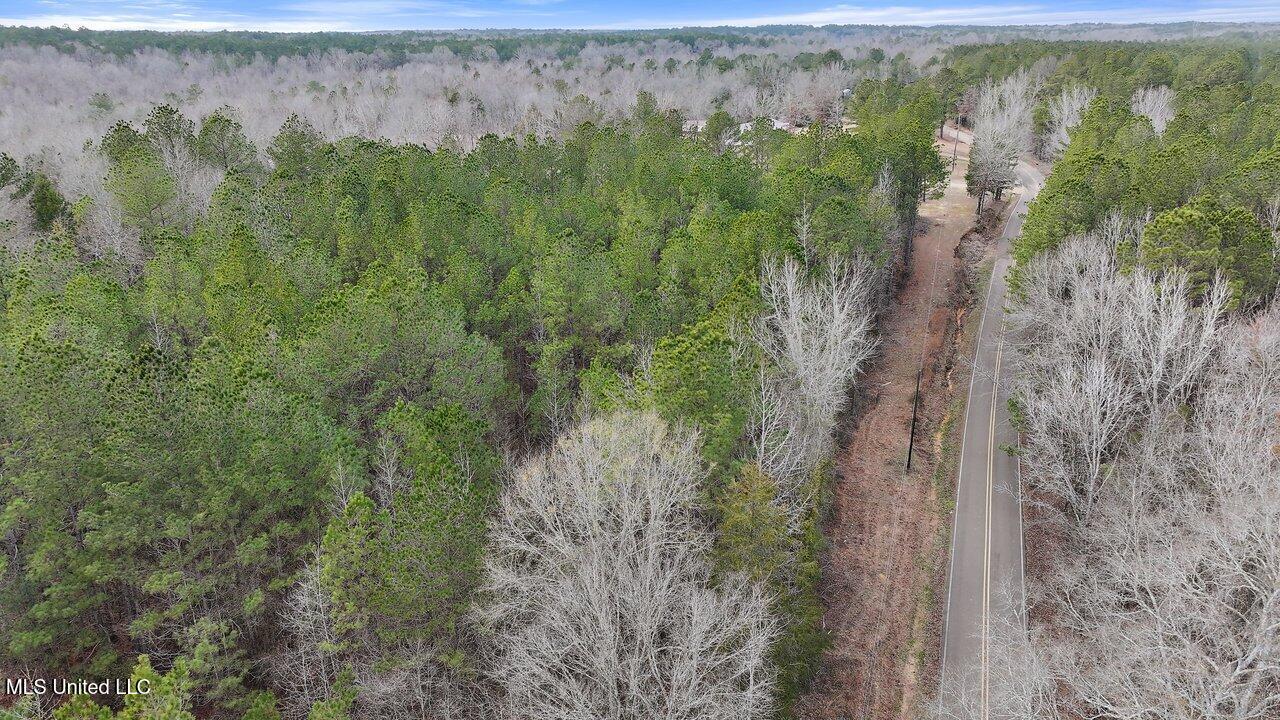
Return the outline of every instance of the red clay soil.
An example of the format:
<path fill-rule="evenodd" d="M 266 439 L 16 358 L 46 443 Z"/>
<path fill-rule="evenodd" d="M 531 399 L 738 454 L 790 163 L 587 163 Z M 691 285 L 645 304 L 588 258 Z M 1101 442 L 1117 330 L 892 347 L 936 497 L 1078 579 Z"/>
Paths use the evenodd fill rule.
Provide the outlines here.
<path fill-rule="evenodd" d="M 918 674 L 915 646 L 930 642 L 929 604 L 925 589 L 934 582 L 940 553 L 947 552 L 938 540 L 945 518 L 930 478 L 939 455 L 937 435 L 953 393 L 957 334 L 970 300 L 969 271 L 973 262 L 961 248 L 962 239 L 973 224 L 975 204 L 965 191 L 968 146 L 962 142 L 944 196 L 921 205 L 921 233 L 916 236 L 908 272 L 882 322 L 880 355 L 859 384 L 859 407 L 850 421 L 854 424 L 840 453 L 830 515 L 825 528 L 829 546 L 824 558 L 820 589 L 826 608 L 823 621 L 833 640 L 809 692 L 796 706 L 796 717 L 811 720 L 897 719 L 911 717 Z M 905 469 L 917 369 L 924 367 L 912 469 Z M 938 149 L 949 160 L 955 143 L 949 139 Z"/>

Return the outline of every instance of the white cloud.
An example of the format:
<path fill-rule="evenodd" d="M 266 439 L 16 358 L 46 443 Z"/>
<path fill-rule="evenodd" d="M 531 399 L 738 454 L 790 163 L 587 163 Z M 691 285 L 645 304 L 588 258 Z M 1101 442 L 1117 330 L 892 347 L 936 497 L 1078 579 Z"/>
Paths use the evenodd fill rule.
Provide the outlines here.
<path fill-rule="evenodd" d="M 361 0 L 355 1 L 333 0 L 299 0 L 276 7 L 280 10 L 318 17 L 329 17 L 391 20 L 412 17 L 417 18 L 434 16 L 465 17 L 487 17 L 504 14 L 499 11 L 461 2 L 441 2 L 430 0 Z"/>
<path fill-rule="evenodd" d="M 167 31 L 263 30 L 281 32 L 350 31 L 409 29 L 444 29 L 460 27 L 547 27 L 559 17 L 547 7 L 563 0 L 505 0 L 506 9 L 467 0 L 288 0 L 271 7 L 269 16 L 203 9 L 197 0 L 133 0 L 127 4 L 105 0 L 41 0 L 45 13 L 18 18 L 0 18 L 0 24 L 10 25 L 83 27 L 98 30 L 145 29 Z M 729 26 L 859 24 L 886 25 L 1016 25 L 1082 23 L 1143 23 L 1185 21 L 1280 21 L 1280 4 L 1274 0 L 1206 0 L 1187 7 L 1173 7 L 1158 0 L 1139 0 L 1152 4 L 1107 8 L 1088 7 L 1071 3 L 1023 2 L 1014 4 L 984 3 L 964 6 L 934 7 L 907 4 L 882 7 L 841 3 L 812 11 L 721 17 L 672 17 L 638 18 L 586 27 L 597 29 L 665 28 L 689 26 Z"/>
<path fill-rule="evenodd" d="M 1003 5 L 995 4 L 943 7 L 905 5 L 881 7 L 841 4 L 813 11 L 767 15 L 691 19 L 685 18 L 639 19 L 597 26 L 603 29 L 629 29 L 692 26 L 733 26 L 859 24 L 885 25 L 1009 25 L 1092 23 L 1155 23 L 1193 20 L 1235 22 L 1280 20 L 1280 4 L 1270 0 L 1227 0 L 1219 2 L 1206 2 L 1190 8 L 1175 8 L 1165 4 L 1146 6 L 1133 5 L 1111 8 L 1066 9 L 1063 5 L 1027 4 Z"/>
<path fill-rule="evenodd" d="M 292 0 L 268 7 L 260 7 L 258 15 L 212 10 L 181 0 L 136 0 L 127 4 L 105 0 L 80 0 L 74 3 L 63 0 L 41 0 L 48 9 L 45 13 L 18 18 L 0 17 L 0 25 L 59 26 L 105 30 L 209 31 L 226 30 L 256 30 L 282 32 L 355 31 L 448 28 L 462 24 L 513 27 L 522 18 L 546 17 L 546 13 L 527 8 L 505 11 L 462 0 Z M 501 18 L 499 23 L 465 21 Z M 537 5 L 549 0 L 532 0 Z"/>
<path fill-rule="evenodd" d="M 358 30 L 348 22 L 325 18 L 290 20 L 277 20 L 246 17 L 230 17 L 197 19 L 188 13 L 164 15 L 120 14 L 104 14 L 95 15 L 85 14 L 46 14 L 15 18 L 0 17 L 0 25 L 19 25 L 43 27 L 52 26 L 63 26 L 96 30 L 208 31 L 227 30 L 250 30 L 280 32 L 308 32 Z"/>

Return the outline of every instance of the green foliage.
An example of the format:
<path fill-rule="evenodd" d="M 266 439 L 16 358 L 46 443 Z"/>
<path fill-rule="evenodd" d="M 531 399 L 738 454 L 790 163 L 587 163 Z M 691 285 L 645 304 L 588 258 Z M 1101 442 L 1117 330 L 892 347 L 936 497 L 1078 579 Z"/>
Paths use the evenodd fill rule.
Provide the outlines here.
<path fill-rule="evenodd" d="M 922 83 L 908 86 L 884 81 L 856 110 L 859 127 L 856 137 L 865 139 L 859 148 L 878 169 L 887 168 L 893 175 L 899 195 L 894 199 L 900 215 L 913 219 L 917 204 L 946 181 L 948 169 L 934 148 L 934 128 L 942 123 L 945 115 L 944 93 L 956 91 L 944 84 L 939 90 Z"/>
<path fill-rule="evenodd" d="M 100 114 L 105 114 L 114 109 L 115 103 L 107 93 L 103 92 L 97 92 L 92 94 L 87 104 Z"/>
<path fill-rule="evenodd" d="M 104 155 L 114 162 L 118 163 L 141 146 L 145 145 L 145 138 L 132 125 L 124 121 L 117 121 L 106 133 L 99 144 L 99 148 Z"/>
<path fill-rule="evenodd" d="M 179 209 L 176 205 L 177 187 L 175 180 L 149 145 L 136 143 L 118 157 L 108 173 L 106 185 L 116 198 L 124 213 L 124 219 L 149 234 L 164 226 L 180 221 Z"/>
<path fill-rule="evenodd" d="M 332 414 L 342 417 L 355 428 L 367 429 L 375 416 L 401 399 L 455 403 L 491 421 L 500 414 L 496 404 L 507 394 L 500 352 L 488 339 L 466 332 L 464 309 L 439 287 L 433 287 L 421 270 L 405 266 L 370 266 L 357 285 L 344 287 L 322 298 L 304 324 L 305 329 L 291 345 L 288 357 L 303 383 Z"/>
<path fill-rule="evenodd" d="M 0 189 L 6 189 L 15 184 L 19 179 L 21 174 L 18 163 L 10 156 L 4 153 L 0 153 Z"/>
<path fill-rule="evenodd" d="M 717 505 L 719 517 L 716 552 L 718 565 L 723 571 L 743 573 L 754 582 L 773 587 L 784 581 L 783 575 L 797 544 L 788 531 L 786 514 L 777 502 L 777 486 L 757 465 L 751 464 L 743 467 L 739 474 L 721 491 Z"/>
<path fill-rule="evenodd" d="M 78 695 L 58 707 L 53 714 L 54 720 L 194 720 L 194 715 L 190 711 L 190 686 L 189 673 L 184 660 L 179 659 L 168 673 L 162 674 L 153 669 L 147 655 L 140 655 L 129 680 L 129 686 L 134 691 L 124 696 L 123 708 L 114 714 L 107 708 L 99 706 L 86 696 Z"/>
<path fill-rule="evenodd" d="M 817 661 L 830 640 L 821 625 L 823 607 L 816 588 L 820 573 L 819 554 L 823 545 L 816 509 L 808 514 L 799 533 L 792 533 L 788 526 L 789 520 L 778 501 L 776 483 L 754 464 L 747 464 L 717 494 L 718 535 L 715 552 L 718 571 L 740 573 L 769 589 L 782 629 L 782 637 L 773 649 L 774 660 L 779 670 L 779 698 L 782 716 L 789 716 L 792 703 L 800 697 L 817 667 Z M 818 484 L 831 468 L 824 466 L 816 471 L 813 481 Z"/>
<path fill-rule="evenodd" d="M 143 239 L 140 259 L 91 260 L 47 177 L 48 220 L 28 251 L 0 251 L 0 530 L 7 541 L 0 595 L 2 653 L 22 663 L 98 679 L 123 673 L 134 663 L 138 646 L 183 661 L 180 709 L 265 720 L 277 716 L 258 669 L 279 646 L 283 597 L 318 551 L 322 590 L 330 602 L 334 661 L 369 660 L 390 669 L 412 660 L 405 649 L 424 640 L 445 673 L 468 667 L 464 621 L 483 567 L 485 521 L 495 502 L 499 448 L 546 442 L 582 405 L 653 404 L 669 420 L 700 426 L 717 482 L 734 479 L 755 375 L 752 358 L 738 358 L 729 332 L 758 313 L 760 260 L 777 254 L 878 252 L 887 246 L 885 202 L 866 198 L 882 169 L 907 182 L 928 176 L 920 150 L 934 119 L 894 131 L 913 104 L 939 101 L 887 84 L 882 107 L 893 118 L 854 134 L 814 131 L 797 137 L 760 123 L 737 144 L 682 134 L 679 118 L 650 99 L 621 127 L 585 124 L 560 140 L 483 138 L 469 154 L 351 138 L 332 143 L 295 116 L 266 148 L 267 171 L 229 110 L 214 111 L 197 126 L 171 106 L 157 107 L 140 130 L 118 122 L 95 148 L 109 163 L 106 185 Z M 183 165 L 226 174 L 204 210 L 191 197 Z M 354 699 L 350 678 L 313 716 L 348 717 Z M 39 176 L 0 160 L 4 183 L 31 189 Z M 924 185 L 889 202 L 913 210 Z M 76 700 L 83 717 L 111 717 L 110 711 Z M 800 219 L 811 223 L 811 248 L 794 237 Z M 793 541 L 785 574 L 793 584 L 800 551 Z"/>
<path fill-rule="evenodd" d="M 157 327 L 176 334 L 188 345 L 194 344 L 207 332 L 208 322 L 204 291 L 207 276 L 212 261 L 201 257 L 202 253 L 210 251 L 199 241 L 205 239 L 204 234 L 187 237 L 171 230 L 154 234 L 155 254 L 145 265 L 141 291 L 143 302 Z"/>
<path fill-rule="evenodd" d="M 169 634 L 178 650 L 195 655 L 195 669 L 214 695 L 234 696 L 243 668 L 240 639 L 221 618 L 256 619 L 263 607 L 245 600 L 260 592 L 273 592 L 303 551 L 297 540 L 317 531 L 317 513 L 338 439 L 333 427 L 279 388 L 259 364 L 207 343 L 187 364 L 152 348 L 127 349 L 123 340 L 85 326 L 118 316 L 82 314 L 83 330 L 56 340 L 37 328 L 12 341 L 3 370 L 7 379 L 0 401 L 6 409 L 6 434 L 17 442 L 6 451 L 5 515 L 13 528 L 24 528 L 15 545 L 20 576 L 0 596 L 19 619 L 2 634 L 8 651 L 21 658 L 43 658 L 94 676 L 118 665 L 117 647 L 132 635 Z M 122 601 L 131 609 L 124 622 L 100 623 L 103 614 L 119 613 Z M 71 543 L 62 528 L 70 520 L 78 529 L 80 541 Z M 111 293 L 83 296 L 104 301 Z"/>
<path fill-rule="evenodd" d="M 745 426 L 745 394 L 743 369 L 735 367 L 733 342 L 725 328 L 720 324 L 710 320 L 697 323 L 678 335 L 663 338 L 655 348 L 651 365 L 653 400 L 663 418 L 673 422 L 684 421 L 695 425 L 701 430 L 704 455 L 714 468 L 726 468 Z"/>
<path fill-rule="evenodd" d="M 316 130 L 305 120 L 296 115 L 291 115 L 284 124 L 279 133 L 267 149 L 267 153 L 275 165 L 276 172 L 279 176 L 302 179 L 319 170 L 325 153 L 324 142 Z"/>
<path fill-rule="evenodd" d="M 245 661 L 246 651 L 239 645 L 240 633 L 230 622 L 200 615 L 194 623 L 180 629 L 181 643 L 188 653 L 189 661 L 186 667 L 193 682 L 198 683 L 204 688 L 204 697 L 213 702 L 235 702 L 243 690 L 242 685 L 248 670 Z M 261 598 L 266 593 L 260 588 L 248 592 L 239 608 L 243 617 L 257 618 L 261 611 Z"/>
<path fill-rule="evenodd" d="M 170 105 L 160 105 L 155 107 L 144 121 L 144 138 L 162 158 L 171 157 L 180 149 L 190 148 L 195 144 L 194 123 Z"/>
<path fill-rule="evenodd" d="M 315 703 L 308 714 L 308 720 L 351 720 L 351 711 L 357 696 L 352 673 L 347 669 L 339 677 L 335 684 L 330 699 Z"/>
<path fill-rule="evenodd" d="M 795 63 L 803 69 L 811 70 L 829 65 L 842 63 L 844 59 L 840 52 L 833 48 L 821 53 L 806 52 L 798 54 L 795 58 Z M 884 51 L 875 48 L 872 52 L 872 62 L 877 63 L 884 59 Z M 877 51 L 879 52 L 879 59 L 874 59 Z"/>
<path fill-rule="evenodd" d="M 35 720 L 38 716 L 39 711 L 34 696 L 22 696 L 11 707 L 5 708 L 0 708 L 0 720 Z"/>
<path fill-rule="evenodd" d="M 252 346 L 262 341 L 270 330 L 274 332 L 293 323 L 300 311 L 298 292 L 282 269 L 269 259 L 258 241 L 247 227 L 240 225 L 233 230 L 209 271 L 204 288 L 203 299 L 211 329 L 215 335 L 235 343 Z"/>
<path fill-rule="evenodd" d="M 1154 270 L 1180 267 L 1191 276 L 1192 292 L 1201 293 L 1216 273 L 1222 272 L 1231 284 L 1233 303 L 1249 304 L 1269 294 L 1277 283 L 1266 234 L 1257 221 L 1280 190 L 1280 100 L 1272 67 L 1275 61 L 1242 51 L 1237 44 L 1188 45 L 1177 52 L 1168 46 L 1136 44 L 1121 47 L 1084 45 L 1050 77 L 1046 93 L 1063 83 L 1082 82 L 1102 91 L 1072 134 L 1072 142 L 1031 205 L 1021 237 L 1015 241 L 1014 254 L 1021 266 L 1040 252 L 1055 248 L 1068 236 L 1091 231 L 1113 212 L 1136 218 L 1150 216 L 1140 248 L 1120 248 L 1121 253 Z M 1137 87 L 1170 82 L 1177 94 L 1176 116 L 1161 136 L 1155 134 L 1146 119 L 1129 110 L 1129 96 Z M 976 56 L 990 58 L 994 50 L 986 49 Z M 1022 47 L 1029 60 L 1036 47 Z M 1015 271 L 1012 282 L 1016 290 L 1020 275 Z"/>
<path fill-rule="evenodd" d="M 203 160 L 210 165 L 228 172 L 256 172 L 259 168 L 257 150 L 247 138 L 241 125 L 232 115 L 230 109 L 219 109 L 208 115 L 202 120 L 199 132 L 193 139 L 194 148 Z"/>
<path fill-rule="evenodd" d="M 779 702 L 785 710 L 799 698 L 818 670 L 820 660 L 831 641 L 823 622 L 824 604 L 818 593 L 818 583 L 821 578 L 821 554 L 825 546 L 825 539 L 820 524 L 820 508 L 826 505 L 821 504 L 809 512 L 796 535 L 797 547 L 789 570 L 791 575 L 788 591 L 780 596 L 778 602 L 779 612 L 784 621 L 784 635 L 774 650 L 780 685 Z M 833 472 L 829 464 L 815 469 L 812 482 L 821 487 Z"/>
<path fill-rule="evenodd" d="M 483 441 L 485 426 L 456 406 L 441 405 L 429 411 L 400 402 L 378 422 L 383 433 L 375 491 L 379 503 L 358 492 L 330 524 L 321 547 L 321 580 L 333 603 L 335 625 L 342 633 L 372 632 L 384 640 L 406 637 L 450 637 L 479 578 L 486 517 L 496 492 L 492 480 L 499 462 Z"/>
<path fill-rule="evenodd" d="M 268 692 L 262 692 L 256 694 L 249 699 L 247 708 L 241 720 L 281 720 L 281 716 L 277 708 L 277 701 L 274 695 Z"/>
<path fill-rule="evenodd" d="M 1205 195 L 1188 204 L 1160 213 L 1145 227 L 1139 249 L 1138 262 L 1149 269 L 1160 270 L 1179 268 L 1188 274 L 1191 293 L 1199 295 L 1204 293 L 1216 274 L 1221 273 L 1230 288 L 1232 305 L 1251 304 L 1266 297 L 1275 287 L 1271 239 L 1250 212 L 1242 206 L 1226 206 L 1217 198 Z"/>
<path fill-rule="evenodd" d="M 116 715 L 116 720 L 194 720 L 194 716 L 188 710 L 190 689 L 188 672 L 184 662 L 180 659 L 168 673 L 161 675 L 153 669 L 147 656 L 143 655 L 139 658 L 130 679 L 132 685 L 139 689 L 145 684 L 151 691 L 146 693 L 138 692 L 126 696 L 123 709 Z"/>
<path fill-rule="evenodd" d="M 1271 201 L 1280 194 L 1280 132 L 1277 132 L 1275 142 L 1269 147 L 1260 149 L 1243 163 L 1226 181 L 1232 195 L 1248 207 L 1262 210 L 1267 209 Z"/>
<path fill-rule="evenodd" d="M 113 720 L 115 714 L 108 708 L 100 706 L 84 695 L 76 695 L 55 709 L 53 716 L 54 720 Z M 21 720 L 29 720 L 24 715 Z"/>
<path fill-rule="evenodd" d="M 728 113 L 722 110 L 718 110 L 708 117 L 702 131 L 702 137 L 709 147 L 718 152 L 722 152 L 726 148 L 727 134 L 739 125 Z"/>
<path fill-rule="evenodd" d="M 42 173 L 38 173 L 33 176 L 30 185 L 30 201 L 37 231 L 46 232 L 50 231 L 57 220 L 64 219 L 68 214 L 68 205 L 49 178 Z"/>

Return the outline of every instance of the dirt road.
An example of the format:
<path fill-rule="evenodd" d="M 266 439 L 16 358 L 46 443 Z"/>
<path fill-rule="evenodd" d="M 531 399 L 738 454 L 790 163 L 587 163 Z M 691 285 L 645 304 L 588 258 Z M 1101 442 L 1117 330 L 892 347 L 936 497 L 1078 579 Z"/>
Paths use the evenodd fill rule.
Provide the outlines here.
<path fill-rule="evenodd" d="M 945 159 L 957 158 L 942 197 L 922 204 L 920 214 L 927 229 L 915 239 L 908 276 L 883 320 L 880 356 L 859 383 L 861 406 L 855 416 L 856 424 L 838 458 L 832 510 L 826 530 L 830 545 L 823 561 L 822 595 L 828 605 L 823 619 L 834 640 L 810 692 L 798 703 L 796 715 L 807 719 L 848 720 L 898 717 L 913 696 L 917 668 L 913 660 L 928 604 L 924 599 L 933 569 L 946 549 L 937 543 L 944 516 L 930 478 L 936 461 L 934 437 L 951 397 L 956 332 L 963 319 L 966 262 L 956 252 L 974 220 L 975 203 L 966 193 L 967 144 L 949 139 L 938 146 Z M 916 453 L 911 472 L 904 470 L 917 370 L 922 368 L 920 411 L 922 419 L 916 431 Z"/>

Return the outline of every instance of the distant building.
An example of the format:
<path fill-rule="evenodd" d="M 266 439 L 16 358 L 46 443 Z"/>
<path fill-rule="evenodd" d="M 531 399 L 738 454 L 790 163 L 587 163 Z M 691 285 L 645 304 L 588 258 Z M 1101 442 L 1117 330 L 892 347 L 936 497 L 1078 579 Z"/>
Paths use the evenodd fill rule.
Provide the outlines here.
<path fill-rule="evenodd" d="M 705 119 L 700 121 L 686 120 L 683 122 L 682 129 L 685 134 L 690 135 L 700 133 L 705 129 L 707 121 Z"/>
<path fill-rule="evenodd" d="M 797 134 L 805 130 L 805 126 L 796 124 L 789 121 L 776 118 L 770 119 L 772 129 L 785 131 L 793 134 Z M 695 121 L 686 119 L 682 125 L 683 134 L 691 136 L 703 132 L 706 127 L 706 120 Z M 736 134 L 740 135 L 750 132 L 755 124 L 754 120 L 738 124 Z M 739 144 L 736 140 L 730 144 Z"/>
<path fill-rule="evenodd" d="M 802 132 L 806 127 L 787 121 L 772 117 L 771 121 L 773 130 L 782 130 L 794 134 Z M 755 121 L 748 121 L 750 122 L 741 123 L 738 128 L 739 133 L 745 133 L 749 131 L 754 127 Z"/>

